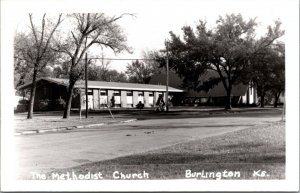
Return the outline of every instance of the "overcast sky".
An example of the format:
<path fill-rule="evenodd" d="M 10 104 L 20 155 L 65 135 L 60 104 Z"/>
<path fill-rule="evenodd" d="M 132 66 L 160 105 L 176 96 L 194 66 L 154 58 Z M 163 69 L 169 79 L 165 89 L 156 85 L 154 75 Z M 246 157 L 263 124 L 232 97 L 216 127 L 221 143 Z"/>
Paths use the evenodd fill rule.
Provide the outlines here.
<path fill-rule="evenodd" d="M 284 30 L 289 8 L 289 4 L 282 0 L 190 0 L 134 0 L 86 1 L 70 1 L 66 0 L 59 3 L 53 3 L 56 1 L 46 1 L 42 3 L 28 0 L 24 2 L 33 2 L 27 3 L 20 2 L 16 3 L 15 11 L 14 24 L 19 31 L 26 22 L 27 25 L 29 21 L 27 13 L 32 12 L 37 15 L 46 12 L 60 12 L 64 13 L 81 12 L 103 12 L 111 16 L 123 13 L 133 13 L 136 17 L 127 16 L 121 19 L 118 23 L 123 27 L 128 39 L 128 44 L 133 50 L 133 54 L 123 53 L 116 56 L 108 50 L 104 50 L 106 56 L 110 58 L 142 58 L 141 54 L 143 50 L 163 49 L 165 39 L 169 38 L 169 31 L 173 31 L 178 34 L 181 33 L 181 28 L 185 25 L 195 26 L 199 19 L 208 21 L 208 27 L 214 27 L 219 15 L 223 16 L 226 14 L 236 13 L 241 13 L 244 19 L 257 18 L 258 25 L 257 30 L 258 35 L 266 34 L 266 27 L 273 24 L 275 20 L 280 19 L 283 23 L 282 27 Z M 110 67 L 119 71 L 126 71 L 126 65 L 132 61 L 112 61 Z M 98 48 L 92 48 L 95 53 L 102 53 Z"/>

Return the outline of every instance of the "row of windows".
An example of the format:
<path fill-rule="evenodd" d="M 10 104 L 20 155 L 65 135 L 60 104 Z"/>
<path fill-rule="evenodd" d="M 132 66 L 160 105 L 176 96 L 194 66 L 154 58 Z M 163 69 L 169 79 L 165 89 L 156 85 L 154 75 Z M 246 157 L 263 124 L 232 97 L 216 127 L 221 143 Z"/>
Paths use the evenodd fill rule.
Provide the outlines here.
<path fill-rule="evenodd" d="M 182 99 L 181 103 L 188 104 L 194 104 L 203 103 L 207 103 L 209 99 L 210 98 L 203 97 L 205 98 L 191 97 L 190 98 L 186 98 Z"/>
<path fill-rule="evenodd" d="M 101 96 L 106 96 L 107 94 L 107 92 L 103 90 L 101 90 L 100 93 Z"/>
<path fill-rule="evenodd" d="M 121 91 L 119 90 L 115 90 L 113 94 L 113 96 L 121 96 Z"/>
<path fill-rule="evenodd" d="M 138 94 L 138 96 L 144 96 L 144 93 L 139 91 Z"/>
<path fill-rule="evenodd" d="M 115 96 L 121 96 L 121 91 L 119 90 L 115 90 L 113 94 Z M 107 96 L 107 90 L 100 90 L 100 95 L 103 96 Z M 128 96 L 133 96 L 133 91 L 127 91 L 126 94 Z M 138 96 L 144 96 L 144 92 L 143 91 L 139 91 L 138 94 Z M 153 97 L 154 96 L 154 92 L 149 92 L 149 97 Z M 88 94 L 91 95 L 93 95 L 93 91 L 92 90 L 88 90 Z"/>

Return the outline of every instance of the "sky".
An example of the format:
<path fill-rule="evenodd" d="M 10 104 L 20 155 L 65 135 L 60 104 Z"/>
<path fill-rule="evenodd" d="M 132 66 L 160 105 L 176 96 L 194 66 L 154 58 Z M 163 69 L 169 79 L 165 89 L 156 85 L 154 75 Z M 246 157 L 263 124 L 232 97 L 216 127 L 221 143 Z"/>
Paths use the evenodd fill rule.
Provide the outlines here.
<path fill-rule="evenodd" d="M 28 12 L 32 12 L 36 15 L 41 14 L 44 12 L 54 14 L 58 12 L 66 13 L 79 12 L 103 12 L 110 16 L 117 15 L 124 13 L 130 13 L 135 15 L 134 17 L 130 16 L 124 16 L 119 22 L 128 38 L 127 45 L 132 48 L 132 54 L 126 52 L 116 55 L 109 49 L 104 49 L 104 56 L 110 58 L 123 58 L 130 59 L 143 58 L 142 52 L 149 50 L 159 50 L 164 48 L 164 41 L 169 38 L 169 32 L 172 31 L 177 34 L 181 34 L 181 29 L 184 25 L 188 25 L 195 27 L 199 19 L 207 21 L 209 28 L 215 27 L 215 23 L 219 16 L 223 16 L 226 14 L 236 13 L 235 14 L 241 13 L 244 19 L 255 18 L 258 23 L 257 32 L 258 36 L 263 35 L 266 31 L 267 26 L 274 24 L 275 20 L 279 19 L 283 22 L 282 29 L 284 29 L 288 11 L 288 4 L 281 0 L 188 0 L 138 0 L 113 0 L 107 1 L 103 0 L 97 1 L 60 1 L 59 6 L 55 6 L 54 1 L 44 1 L 50 3 L 38 3 L 28 0 L 24 2 L 34 2 L 22 4 L 22 2 L 16 1 L 20 12 L 14 13 L 14 23 L 16 30 L 23 30 L 24 26 L 29 25 Z M 111 61 L 110 67 L 121 72 L 126 70 L 126 65 L 132 61 Z M 98 47 L 92 47 L 90 51 L 101 55 L 101 49 Z M 46 9 L 40 9 L 39 4 Z"/>

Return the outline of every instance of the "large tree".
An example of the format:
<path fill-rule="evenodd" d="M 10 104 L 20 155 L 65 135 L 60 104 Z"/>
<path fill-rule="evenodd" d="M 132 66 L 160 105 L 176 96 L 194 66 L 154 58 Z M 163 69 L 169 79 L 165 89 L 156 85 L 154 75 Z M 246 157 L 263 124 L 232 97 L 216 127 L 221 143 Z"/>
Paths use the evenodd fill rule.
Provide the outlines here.
<path fill-rule="evenodd" d="M 257 90 L 257 93 L 260 98 L 260 106 L 264 108 L 266 97 L 268 93 L 273 93 L 275 101 L 274 105 L 277 106 L 277 102 L 280 95 L 280 93 L 284 91 L 284 69 L 285 65 L 284 56 L 284 45 L 280 43 L 279 44 L 275 44 L 271 46 L 260 50 L 260 52 L 251 58 L 251 64 L 247 75 L 254 85 Z"/>
<path fill-rule="evenodd" d="M 190 85 L 194 90 L 210 89 L 220 82 L 222 82 L 227 94 L 226 99 L 226 104 L 225 109 L 231 109 L 231 93 L 233 85 L 239 82 L 245 70 L 249 65 L 250 58 L 256 54 L 262 49 L 269 46 L 278 38 L 283 35 L 283 31 L 280 30 L 280 22 L 276 22 L 274 27 L 269 26 L 267 35 L 257 40 L 255 38 L 255 28 L 257 25 L 254 19 L 244 20 L 240 14 L 231 14 L 224 17 L 220 16 L 216 23 L 217 24 L 216 28 L 208 29 L 205 22 L 200 20 L 195 30 L 189 26 L 184 26 L 182 29 L 183 33 L 182 38 L 174 33 L 170 32 L 171 39 L 168 43 L 170 62 L 170 67 L 174 68 L 179 75 L 182 76 L 186 85 Z M 205 81 L 201 80 L 201 75 L 210 70 L 215 72 L 219 75 L 217 76 Z M 160 62 L 164 65 L 166 60 L 161 57 L 157 57 Z"/>
<path fill-rule="evenodd" d="M 57 58 L 57 54 L 52 48 L 53 44 L 52 40 L 55 33 L 62 20 L 61 19 L 61 14 L 59 15 L 56 24 L 49 20 L 46 21 L 46 14 L 43 15 L 42 19 L 41 26 L 36 26 L 33 21 L 33 17 L 32 14 L 29 14 L 30 26 L 30 31 L 27 35 L 22 35 L 24 39 L 16 38 L 15 41 L 15 47 L 14 45 L 15 56 L 18 59 L 15 59 L 15 65 L 19 65 L 27 72 L 32 71 L 32 80 L 30 96 L 29 106 L 27 118 L 30 119 L 32 118 L 33 112 L 34 101 L 36 89 L 36 81 L 38 74 L 44 70 L 47 65 L 54 62 Z"/>
<path fill-rule="evenodd" d="M 85 54 L 89 49 L 92 45 L 98 45 L 111 48 L 116 54 L 124 50 L 128 49 L 126 43 L 126 37 L 123 32 L 121 28 L 117 23 L 117 20 L 121 19 L 124 15 L 109 17 L 102 13 L 90 13 L 84 14 L 75 13 L 68 16 L 72 20 L 71 22 L 74 26 L 74 28 L 70 30 L 69 37 L 62 43 L 58 43 L 58 50 L 64 53 L 68 56 L 70 62 L 69 63 L 69 83 L 66 102 L 66 106 L 64 111 L 63 118 L 69 118 L 73 91 L 76 81 L 81 78 L 84 72 L 83 67 L 84 63 L 83 59 Z"/>
<path fill-rule="evenodd" d="M 277 55 L 275 55 L 278 60 L 275 61 L 277 62 L 274 62 L 273 74 L 272 79 L 273 79 L 271 87 L 271 92 L 273 93 L 274 97 L 274 107 L 277 107 L 279 98 L 281 94 L 285 94 L 285 45 L 283 44 L 279 44 L 276 54 Z"/>
<path fill-rule="evenodd" d="M 262 53 L 257 55 L 253 57 L 252 58 L 251 63 L 251 67 L 250 67 L 248 72 L 248 76 L 253 84 L 253 85 L 257 90 L 257 94 L 259 98 L 260 96 L 260 107 L 264 107 L 267 94 L 271 89 L 272 80 L 271 75 L 273 58 L 273 53 L 271 49 L 267 48 L 260 52 Z"/>

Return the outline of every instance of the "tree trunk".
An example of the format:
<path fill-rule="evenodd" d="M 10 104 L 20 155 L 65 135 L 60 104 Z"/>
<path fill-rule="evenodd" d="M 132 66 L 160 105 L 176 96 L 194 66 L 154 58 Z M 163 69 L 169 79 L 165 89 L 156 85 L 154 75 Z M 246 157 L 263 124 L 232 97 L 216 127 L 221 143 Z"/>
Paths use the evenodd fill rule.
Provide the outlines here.
<path fill-rule="evenodd" d="M 69 89 L 68 87 L 67 99 L 66 104 L 64 111 L 63 117 L 64 119 L 68 119 L 70 116 L 71 105 L 72 99 L 72 95 L 75 83 L 76 82 L 72 83 L 70 79 Z"/>
<path fill-rule="evenodd" d="M 278 104 L 278 101 L 280 96 L 280 92 L 276 93 L 275 94 L 275 99 L 274 104 L 274 108 L 277 108 Z"/>
<path fill-rule="evenodd" d="M 36 81 L 37 71 L 38 70 L 34 69 L 33 78 L 31 88 L 30 99 L 28 111 L 27 119 L 32 119 L 33 115 L 33 111 L 34 103 L 36 88 Z"/>
<path fill-rule="evenodd" d="M 261 103 L 260 107 L 263 108 L 264 106 L 264 102 L 265 94 L 262 94 L 261 97 Z"/>
<path fill-rule="evenodd" d="M 231 89 L 230 87 L 227 91 L 226 101 L 225 110 L 227 110 L 231 109 Z"/>

